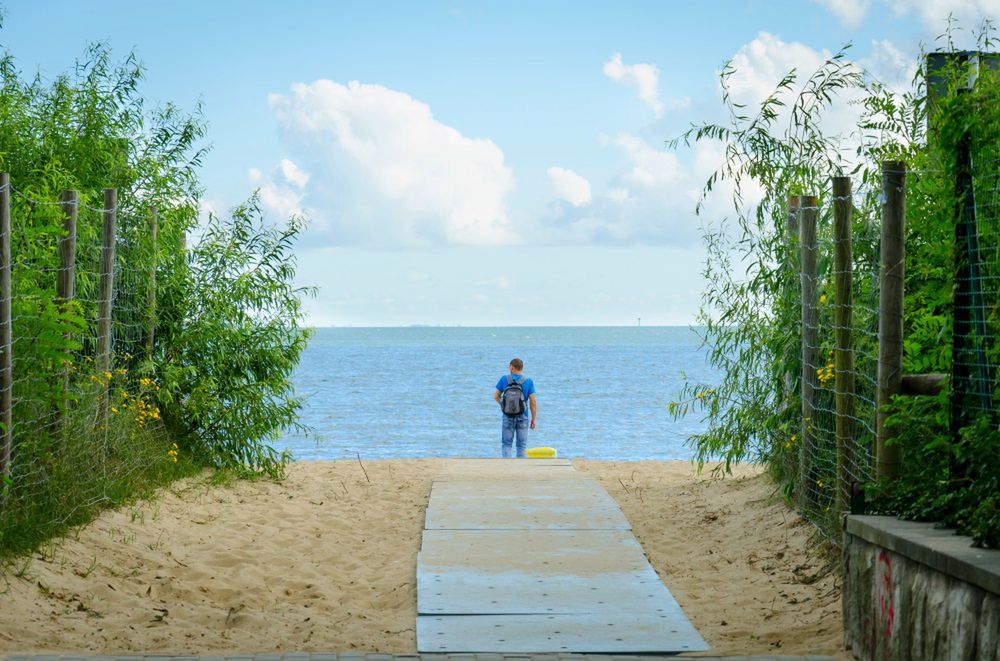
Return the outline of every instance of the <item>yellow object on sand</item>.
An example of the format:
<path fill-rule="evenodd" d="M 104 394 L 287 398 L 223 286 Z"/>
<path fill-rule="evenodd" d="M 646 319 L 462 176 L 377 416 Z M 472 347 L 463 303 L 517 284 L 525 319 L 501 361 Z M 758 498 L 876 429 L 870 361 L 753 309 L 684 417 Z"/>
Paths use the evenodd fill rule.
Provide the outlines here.
<path fill-rule="evenodd" d="M 538 447 L 536 448 L 530 448 L 526 450 L 526 456 L 529 458 L 557 458 L 557 449 L 550 447 Z"/>

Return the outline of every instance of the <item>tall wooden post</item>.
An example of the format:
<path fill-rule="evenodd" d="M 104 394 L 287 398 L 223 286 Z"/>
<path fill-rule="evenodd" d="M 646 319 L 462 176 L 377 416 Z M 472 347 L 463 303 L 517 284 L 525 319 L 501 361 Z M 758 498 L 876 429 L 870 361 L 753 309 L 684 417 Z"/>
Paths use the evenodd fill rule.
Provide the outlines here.
<path fill-rule="evenodd" d="M 786 293 L 788 297 L 789 315 L 795 315 L 787 320 L 791 327 L 789 331 L 794 333 L 798 326 L 798 318 L 800 313 L 796 304 L 799 300 L 800 296 L 801 285 L 795 281 L 799 271 L 798 267 L 799 233 L 799 211 L 800 197 L 790 195 L 787 199 L 787 210 L 785 233 L 787 262 L 784 266 L 788 276 Z M 792 349 L 787 352 L 785 363 L 788 367 L 783 376 L 784 384 L 785 405 L 787 405 L 794 390 L 796 376 L 794 367 L 798 357 L 791 354 L 798 353 Z"/>
<path fill-rule="evenodd" d="M 835 388 L 837 468 L 836 512 L 842 513 L 848 510 L 851 499 L 853 482 L 857 477 L 857 467 L 855 455 L 855 382 L 852 332 L 853 322 L 852 263 L 852 183 L 849 177 L 839 176 L 832 179 L 834 220 L 833 218 L 835 277 Z"/>
<path fill-rule="evenodd" d="M 99 310 L 97 334 L 97 353 L 96 366 L 102 376 L 111 369 L 112 323 L 112 311 L 114 283 L 117 195 L 117 189 L 104 189 L 104 202 L 99 285 Z M 102 402 L 102 422 L 106 420 L 107 400 L 106 395 Z"/>
<path fill-rule="evenodd" d="M 901 393 L 903 340 L 904 269 L 905 247 L 905 200 L 906 166 L 903 161 L 884 161 L 882 170 L 884 204 L 882 212 L 879 318 L 879 355 L 877 373 L 877 426 L 875 456 L 877 476 L 882 479 L 893 479 L 899 474 L 900 449 L 892 443 L 897 431 L 885 424 L 885 409 L 894 395 Z"/>
<path fill-rule="evenodd" d="M 12 339 L 11 326 L 12 322 L 11 305 L 12 295 L 11 262 L 10 182 L 8 173 L 4 172 L 0 174 L 0 421 L 3 427 L 0 437 L 0 475 L 5 481 L 11 479 L 13 434 L 12 421 Z M 0 491 L 5 491 L 1 483 Z"/>
<path fill-rule="evenodd" d="M 784 233 L 785 262 L 783 268 L 784 316 L 782 320 L 784 328 L 788 335 L 784 356 L 782 411 L 789 416 L 798 414 L 793 412 L 797 395 L 800 368 L 801 346 L 800 320 L 801 316 L 800 300 L 801 296 L 801 285 L 799 281 L 799 196 L 788 196 Z M 796 454 L 800 448 L 796 445 L 793 450 L 783 454 L 782 467 L 786 475 L 795 475 L 798 471 L 798 459 Z M 797 436 L 800 431 L 790 432 Z M 793 436 L 788 442 L 795 441 Z"/>
<path fill-rule="evenodd" d="M 77 236 L 77 221 L 79 196 L 76 190 L 65 190 L 61 198 L 61 205 L 63 212 L 63 222 L 64 232 L 58 243 L 60 264 L 56 285 L 57 299 L 64 310 L 66 304 L 74 299 L 75 293 L 75 263 Z M 70 370 L 69 355 L 63 371 L 63 391 L 64 397 L 69 393 Z M 60 417 L 64 419 L 66 409 L 65 401 Z M 65 333 L 66 338 L 71 334 Z"/>
<path fill-rule="evenodd" d="M 815 454 L 815 440 L 813 430 L 815 410 L 815 395 L 818 384 L 817 366 L 818 348 L 817 305 L 818 301 L 817 272 L 817 234 L 818 198 L 814 196 L 802 196 L 800 200 L 799 228 L 800 232 L 800 263 L 802 340 L 801 407 L 802 411 L 801 440 L 799 463 L 799 506 L 804 509 L 810 504 L 811 472 Z"/>
<path fill-rule="evenodd" d="M 151 247 L 151 259 L 149 269 L 147 299 L 147 310 L 148 316 L 145 343 L 147 359 L 152 356 L 155 338 L 157 293 L 156 288 L 156 274 L 158 263 L 158 212 L 156 207 L 151 207 L 150 225 Z"/>

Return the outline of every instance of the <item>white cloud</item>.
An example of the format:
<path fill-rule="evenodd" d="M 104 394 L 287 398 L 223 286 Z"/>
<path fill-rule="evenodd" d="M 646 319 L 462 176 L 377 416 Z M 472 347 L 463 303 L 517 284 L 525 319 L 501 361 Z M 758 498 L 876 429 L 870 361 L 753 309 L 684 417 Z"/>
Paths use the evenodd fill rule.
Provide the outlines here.
<path fill-rule="evenodd" d="M 284 141 L 308 173 L 291 161 L 283 161 L 278 168 L 284 188 L 273 191 L 272 200 L 277 206 L 308 203 L 313 224 L 313 239 L 324 243 L 385 246 L 452 244 L 499 245 L 519 242 L 507 213 L 507 197 L 514 188 L 514 178 L 501 149 L 489 139 L 470 138 L 433 118 L 430 107 L 408 95 L 379 85 L 351 82 L 346 85 L 320 79 L 310 84 L 294 84 L 289 93 L 268 96 Z"/>
<path fill-rule="evenodd" d="M 279 164 L 279 168 L 286 181 L 300 189 L 304 189 L 309 179 L 309 174 L 304 172 L 294 163 L 287 159 L 282 159 Z"/>
<path fill-rule="evenodd" d="M 797 70 L 801 79 L 814 71 L 833 54 L 827 50 L 817 51 L 801 43 L 795 42 L 786 42 L 776 36 L 766 32 L 760 32 L 756 38 L 739 49 L 732 58 L 732 66 L 735 72 L 729 79 L 730 90 L 735 101 L 747 104 L 752 108 L 758 105 L 770 95 L 779 81 L 793 68 Z"/>
<path fill-rule="evenodd" d="M 618 150 L 625 155 L 629 165 L 608 181 L 606 193 L 592 196 L 591 203 L 585 206 L 576 206 L 563 202 L 552 205 L 543 219 L 538 233 L 541 241 L 558 244 L 669 245 L 690 247 L 698 242 L 700 223 L 694 211 L 703 178 L 697 168 L 684 167 L 675 153 L 654 146 L 636 135 L 623 133 L 613 138 L 602 137 L 601 143 L 608 148 Z M 695 151 L 700 154 L 706 147 L 695 145 Z"/>
<path fill-rule="evenodd" d="M 547 169 L 550 184 L 556 197 L 566 201 L 577 207 L 583 206 L 591 203 L 592 197 L 591 184 L 587 179 L 571 170 L 553 166 Z"/>
<path fill-rule="evenodd" d="M 736 72 L 729 79 L 730 91 L 735 102 L 746 104 L 751 112 L 774 91 L 777 84 L 792 69 L 796 69 L 797 79 L 792 93 L 797 96 L 811 75 L 833 56 L 827 49 L 817 50 L 798 42 L 787 42 L 776 36 L 766 32 L 760 32 L 754 40 L 740 48 L 732 58 L 732 65 Z M 839 91 L 833 101 L 823 112 L 821 127 L 824 135 L 846 137 L 857 131 L 860 107 L 856 102 L 862 95 L 856 90 Z M 787 127 L 791 113 L 792 95 L 786 94 L 784 98 L 786 105 L 780 110 L 776 130 L 783 130 Z"/>
<path fill-rule="evenodd" d="M 984 19 L 996 21 L 1000 20 L 1000 0 L 891 0 L 892 8 L 899 14 L 916 13 L 927 29 L 937 34 L 944 30 L 949 16 L 954 17 L 962 28 L 966 30 L 966 34 L 979 28 Z M 975 44 L 968 43 L 964 46 L 973 47 Z"/>
<path fill-rule="evenodd" d="M 876 78 L 888 86 L 895 92 L 900 93 L 910 89 L 919 62 L 916 54 L 905 54 L 891 40 L 872 40 L 872 50 L 866 58 L 859 60 L 859 64 Z"/>
<path fill-rule="evenodd" d="M 813 0 L 813 2 L 824 6 L 833 13 L 844 26 L 850 28 L 854 28 L 859 26 L 863 20 L 870 6 L 870 0 Z"/>
<path fill-rule="evenodd" d="M 628 65 L 624 64 L 621 53 L 615 53 L 615 55 L 603 65 L 603 73 L 613 81 L 635 88 L 639 99 L 646 103 L 658 117 L 663 113 L 663 103 L 659 97 L 658 85 L 659 81 L 659 70 L 654 64 L 638 64 Z"/>
<path fill-rule="evenodd" d="M 283 159 L 273 171 L 268 175 L 255 168 L 249 169 L 248 176 L 251 182 L 258 185 L 260 199 L 264 210 L 272 214 L 281 220 L 286 220 L 294 216 L 310 215 L 303 208 L 304 188 L 309 179 L 309 175 L 288 159 Z"/>

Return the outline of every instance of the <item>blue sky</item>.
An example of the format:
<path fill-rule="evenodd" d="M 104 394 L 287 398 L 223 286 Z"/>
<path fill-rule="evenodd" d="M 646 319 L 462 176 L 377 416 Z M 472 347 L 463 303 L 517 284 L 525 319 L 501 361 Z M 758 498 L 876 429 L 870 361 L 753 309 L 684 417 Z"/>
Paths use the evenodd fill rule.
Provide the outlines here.
<path fill-rule="evenodd" d="M 312 222 L 298 249 L 300 281 L 319 287 L 319 296 L 307 303 L 309 322 L 318 325 L 556 325 L 685 324 L 693 321 L 699 304 L 703 250 L 693 209 L 698 187 L 718 161 L 717 147 L 669 152 L 664 143 L 695 121 L 722 119 L 716 77 L 722 62 L 736 58 L 738 93 L 748 101 L 759 99 L 790 66 L 808 70 L 849 41 L 852 59 L 891 82 L 909 76 L 920 48 L 942 30 L 949 11 L 969 26 L 1000 15 L 1000 0 L 862 0 L 683 2 L 270 2 L 202 0 L 165 3 L 92 0 L 88 2 L 8 2 L 0 41 L 17 59 L 23 71 L 51 77 L 67 69 L 90 41 L 105 40 L 122 56 L 133 48 L 148 69 L 144 93 L 150 100 L 190 107 L 203 100 L 212 150 L 202 171 L 206 208 L 224 212 L 259 187 L 270 218 L 304 212 Z M 722 216 L 727 205 L 721 200 L 707 208 L 709 216 Z"/>

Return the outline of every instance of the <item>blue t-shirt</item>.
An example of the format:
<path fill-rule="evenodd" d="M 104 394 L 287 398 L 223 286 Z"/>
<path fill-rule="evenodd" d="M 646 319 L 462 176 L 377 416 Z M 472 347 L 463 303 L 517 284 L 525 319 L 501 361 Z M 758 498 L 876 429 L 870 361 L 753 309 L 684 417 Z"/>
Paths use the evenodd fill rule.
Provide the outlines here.
<path fill-rule="evenodd" d="M 536 393 L 535 387 L 532 379 L 524 377 L 523 375 L 517 375 L 514 380 L 521 384 L 524 402 L 528 402 L 529 396 Z M 496 385 L 496 389 L 502 393 L 508 384 L 508 380 L 512 375 L 506 374 L 499 379 Z M 527 403 L 525 407 L 525 414 L 529 413 Z"/>

